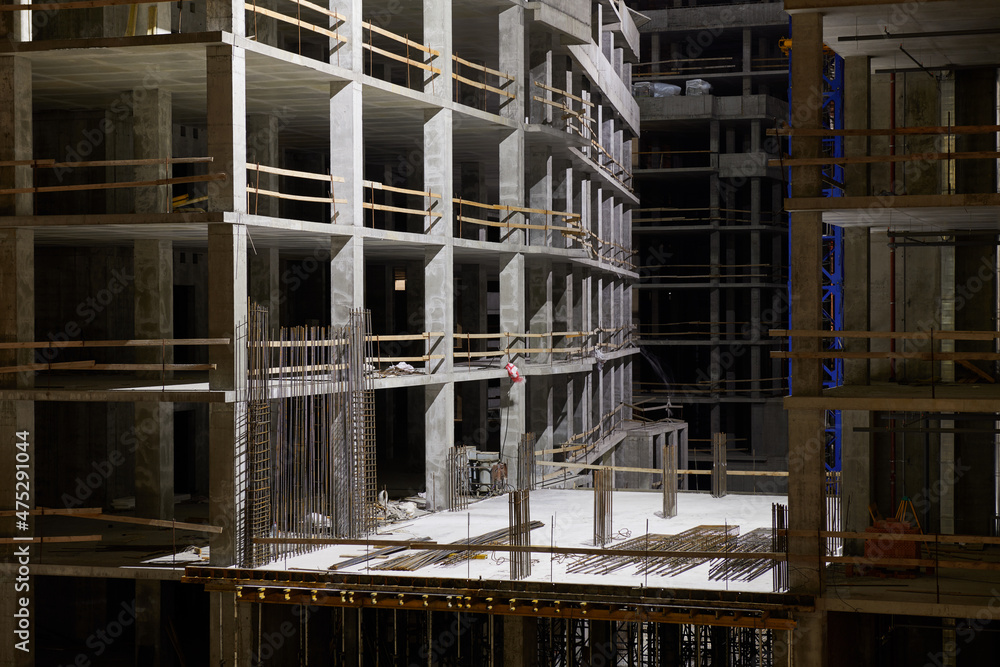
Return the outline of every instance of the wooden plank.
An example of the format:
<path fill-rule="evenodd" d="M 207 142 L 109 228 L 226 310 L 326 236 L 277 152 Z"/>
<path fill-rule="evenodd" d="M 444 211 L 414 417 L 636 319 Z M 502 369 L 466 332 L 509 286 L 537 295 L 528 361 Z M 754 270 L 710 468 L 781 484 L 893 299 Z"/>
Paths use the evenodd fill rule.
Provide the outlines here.
<path fill-rule="evenodd" d="M 56 3 L 14 4 L 4 4 L 0 5 L 0 11 L 59 11 L 65 9 L 75 9 L 127 5 L 148 4 L 164 2 L 164 0 L 76 0 L 71 2 Z"/>
<path fill-rule="evenodd" d="M 62 168 L 85 167 L 132 166 L 174 164 L 205 163 L 213 163 L 214 157 L 189 157 L 187 158 L 157 158 L 122 160 L 81 161 L 73 162 L 56 162 L 48 160 L 33 161 L 38 168 Z M 0 162 L 0 166 L 11 166 L 5 162 Z"/>
<path fill-rule="evenodd" d="M 995 159 L 1000 158 L 1000 151 L 977 151 L 973 152 L 933 153 L 921 153 L 901 155 L 869 156 L 839 157 L 805 158 L 770 159 L 767 166 L 774 167 L 819 166 L 830 164 L 841 164 L 846 165 L 857 164 L 891 163 L 921 161 L 950 160 L 981 159 Z"/>
<path fill-rule="evenodd" d="M 766 130 L 766 134 L 770 136 L 829 137 L 841 136 L 846 137 L 863 137 L 948 134 L 956 135 L 977 134 L 987 134 L 1000 132 L 1000 125 L 979 125 L 975 126 L 934 126 L 869 129 L 846 129 L 842 130 L 820 129 L 772 128 Z"/>
<path fill-rule="evenodd" d="M 938 330 L 923 332 L 910 332 L 900 331 L 896 332 L 880 331 L 842 330 L 800 330 L 772 329 L 768 332 L 770 336 L 781 337 L 859 338 L 913 340 L 967 340 L 988 341 L 1000 338 L 1000 331 L 944 331 Z"/>
<path fill-rule="evenodd" d="M 468 78 L 453 72 L 452 77 L 457 80 L 477 88 L 502 95 L 515 100 L 516 95 L 499 88 L 480 82 L 472 80 Z"/>
<path fill-rule="evenodd" d="M 345 43 L 349 40 L 342 36 L 338 33 L 305 21 L 287 16 L 279 12 L 247 2 L 244 5 L 246 10 L 267 16 L 298 27 L 305 28 L 311 31 Z"/>
<path fill-rule="evenodd" d="M 511 82 L 515 81 L 514 77 L 509 75 L 473 62 L 464 59 L 458 56 L 453 54 L 452 59 L 461 64 L 478 70 L 507 80 Z"/>
<path fill-rule="evenodd" d="M 422 196 L 441 199 L 441 195 L 429 191 L 425 191 L 402 188 L 388 185 L 378 182 L 365 180 L 363 182 L 363 186 L 376 190 L 383 190 L 400 193 L 418 196 Z"/>
<path fill-rule="evenodd" d="M 75 185 L 35 187 L 25 188 L 10 188 L 0 190 L 0 195 L 11 194 L 55 192 L 90 190 L 98 190 L 137 187 L 149 187 L 153 186 L 226 180 L 227 175 L 223 173 L 196 176 L 168 178 L 145 181 L 136 181 L 117 183 L 106 183 Z"/>
<path fill-rule="evenodd" d="M 402 213 L 421 216 L 426 216 L 439 218 L 444 217 L 442 213 L 418 209 L 413 209 L 380 204 L 375 204 L 368 202 L 363 202 L 363 208 L 373 210 Z"/>
<path fill-rule="evenodd" d="M 319 197 L 300 195 L 287 194 L 263 189 L 252 188 L 248 186 L 248 192 L 261 195 L 290 200 L 319 203 L 333 203 L 344 204 L 348 203 L 346 199 L 336 199 L 328 197 Z"/>
<path fill-rule="evenodd" d="M 328 8 L 313 3 L 308 0 L 289 0 L 289 1 L 330 17 L 340 22 L 346 22 L 347 18 L 334 11 L 333 11 Z"/>
<path fill-rule="evenodd" d="M 216 364 L 99 364 L 92 361 L 83 361 L 79 362 L 64 362 L 31 364 L 15 366 L 0 367 L 0 374 L 30 371 L 68 370 L 120 371 L 203 371 L 216 369 Z"/>
<path fill-rule="evenodd" d="M 20 538 L 4 537 L 0 537 L 0 544 L 37 544 L 46 543 L 50 544 L 59 543 L 92 542 L 97 542 L 102 541 L 102 535 L 81 535 L 77 536 L 55 536 Z"/>
<path fill-rule="evenodd" d="M 247 170 L 255 170 L 266 173 L 289 176 L 313 180 L 327 183 L 331 182 L 344 183 L 345 179 L 341 177 L 287 169 L 268 166 L 250 163 L 246 163 Z"/>
<path fill-rule="evenodd" d="M 828 350 L 820 352 L 804 352 L 770 351 L 770 358 L 775 359 L 906 359 L 926 361 L 957 361 L 961 360 L 972 361 L 993 361 L 1000 360 L 1000 353 L 979 353 L 975 352 L 953 353 L 940 352 L 936 353 L 926 352 L 849 352 L 841 350 Z"/>
<path fill-rule="evenodd" d="M 34 371 L 57 370 L 82 370 L 94 368 L 95 361 L 79 361 L 74 362 L 39 363 L 0 367 L 0 374 Z"/>
<path fill-rule="evenodd" d="M 593 103 L 573 94 L 561 89 L 553 87 L 535 80 L 534 85 L 541 88 L 560 95 L 577 101 L 589 107 L 595 107 L 594 103 Z"/>
<path fill-rule="evenodd" d="M 429 54 L 436 57 L 441 55 L 439 51 L 430 48 L 418 42 L 413 41 L 366 21 L 361 22 L 362 27 L 381 35 L 385 36 L 398 42 Z M 440 74 L 440 69 L 436 72 Z"/>
<path fill-rule="evenodd" d="M 12 342 L 0 343 L 0 349 L 33 349 L 56 348 L 95 348 L 118 347 L 147 347 L 195 345 L 229 345 L 230 339 L 226 338 L 194 338 L 192 339 L 141 339 L 94 341 L 51 341 L 29 342 Z"/>
<path fill-rule="evenodd" d="M 99 520 L 111 522 L 132 524 L 153 527 L 202 532 L 213 534 L 220 534 L 224 531 L 222 527 L 205 524 L 198 524 L 157 519 L 151 519 L 139 517 L 133 517 L 100 513 L 101 514 L 95 514 L 88 513 L 76 515 L 82 518 Z"/>
<path fill-rule="evenodd" d="M 365 43 L 363 47 L 371 51 L 401 62 L 408 64 L 439 75 L 441 74 L 441 70 L 426 63 L 412 59 L 406 56 L 401 56 L 381 48 Z"/>
<path fill-rule="evenodd" d="M 30 515 L 34 516 L 53 515 L 58 515 L 65 516 L 81 514 L 98 514 L 102 512 L 102 509 L 97 507 L 89 508 L 48 508 L 42 507 L 29 510 L 0 510 L 0 517 L 11 517 L 26 512 Z"/>

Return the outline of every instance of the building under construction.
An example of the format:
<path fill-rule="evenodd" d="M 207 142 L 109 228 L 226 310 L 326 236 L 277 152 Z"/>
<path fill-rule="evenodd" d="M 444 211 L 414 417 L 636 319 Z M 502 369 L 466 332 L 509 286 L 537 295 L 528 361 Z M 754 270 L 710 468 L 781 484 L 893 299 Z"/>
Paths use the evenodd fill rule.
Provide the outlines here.
<path fill-rule="evenodd" d="M 996 655 L 1000 478 L 997 242 L 999 7 L 990 0 L 789 0 L 786 50 L 744 31 L 774 4 L 674 0 L 629 7 L 627 0 L 284 0 L 80 1 L 60 5 L 3 1 L 0 5 L 0 446 L 4 561 L 0 575 L 1 665 L 979 665 Z M 726 146 L 756 148 L 759 176 L 733 207 L 708 201 L 716 227 L 740 226 L 725 208 L 758 210 L 758 243 L 776 267 L 782 218 L 788 222 L 789 324 L 761 332 L 759 373 L 791 363 L 782 416 L 787 419 L 787 466 L 754 467 L 727 442 L 725 421 L 692 453 L 687 422 L 671 417 L 666 392 L 633 392 L 636 324 L 631 291 L 640 274 L 632 238 L 640 106 L 631 94 L 632 70 L 675 76 L 641 47 L 640 28 L 701 49 L 739 50 L 704 57 L 791 58 L 787 123 L 737 122 Z M 745 63 L 695 102 L 720 110 L 769 78 Z M 704 264 L 769 264 L 709 249 L 709 260 L 679 255 L 662 259 L 664 272 Z M 708 318 L 745 307 L 716 284 Z M 648 207 L 694 207 L 704 188 Z"/>

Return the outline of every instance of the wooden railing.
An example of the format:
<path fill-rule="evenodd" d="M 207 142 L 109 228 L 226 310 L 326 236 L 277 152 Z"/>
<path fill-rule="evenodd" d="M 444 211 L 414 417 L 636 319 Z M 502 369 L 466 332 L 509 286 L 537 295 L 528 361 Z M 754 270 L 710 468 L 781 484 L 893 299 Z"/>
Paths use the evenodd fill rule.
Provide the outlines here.
<path fill-rule="evenodd" d="M 204 338 L 202 339 L 143 339 L 92 341 L 78 340 L 66 341 L 12 342 L 0 342 L 0 350 L 78 349 L 115 348 L 160 348 L 163 361 L 159 363 L 116 363 L 112 364 L 98 363 L 92 360 L 45 363 L 34 363 L 0 367 L 0 374 L 46 371 L 74 371 L 78 370 L 93 371 L 200 371 L 215 370 L 216 364 L 184 364 L 166 363 L 165 349 L 169 347 L 184 346 L 210 346 L 229 345 L 230 338 Z"/>
<path fill-rule="evenodd" d="M 437 220 L 444 216 L 440 210 L 434 210 L 441 201 L 441 195 L 428 191 L 410 189 L 387 185 L 378 182 L 365 180 L 362 185 L 369 193 L 362 207 L 372 211 L 371 226 L 375 227 L 375 212 L 398 213 L 425 218 L 427 223 L 426 231 L 435 224 Z M 397 206 L 375 202 L 375 191 L 380 191 L 426 198 L 425 206 L 421 209 L 404 206 Z"/>
<path fill-rule="evenodd" d="M 375 54 L 406 64 L 407 87 L 411 87 L 410 74 L 410 68 L 414 67 L 433 74 L 441 75 L 441 69 L 430 63 L 440 56 L 440 52 L 425 45 L 387 30 L 367 21 L 362 21 L 362 29 L 368 32 L 368 38 L 362 46 L 369 51 L 369 67 L 373 69 Z M 405 56 L 374 45 L 374 35 L 380 36 L 405 47 Z M 428 56 L 427 61 L 421 56 L 417 59 L 411 58 L 411 49 Z M 373 71 L 368 72 L 373 75 Z"/>
<path fill-rule="evenodd" d="M 349 203 L 346 199 L 335 197 L 335 183 L 345 183 L 344 178 L 327 174 L 323 174 L 273 167 L 257 164 L 247 163 L 246 168 L 249 172 L 256 172 L 255 183 L 247 185 L 248 210 L 256 215 L 260 196 L 303 202 L 330 204 L 332 208 L 332 220 L 337 218 L 336 205 Z M 268 174 L 320 182 L 330 185 L 330 196 L 313 196 L 285 193 L 260 187 L 260 174 Z"/>
<path fill-rule="evenodd" d="M 507 99 L 516 99 L 516 93 L 507 90 L 515 81 L 515 77 L 507 74 L 464 59 L 456 55 L 452 55 L 453 67 L 452 78 L 457 82 L 485 92 L 490 92 Z M 471 69 L 479 73 L 484 80 L 476 81 L 458 73 L 459 66 Z M 494 77 L 497 85 L 490 85 L 485 82 L 487 77 Z M 456 84 L 455 89 L 456 99 L 458 99 L 458 87 Z M 486 97 L 484 94 L 483 98 L 484 110 L 486 103 Z"/>
<path fill-rule="evenodd" d="M 295 5 L 295 15 L 291 16 L 269 8 L 258 6 L 256 0 L 243 2 L 245 9 L 253 13 L 253 35 L 257 35 L 257 15 L 265 16 L 294 26 L 298 29 L 299 35 L 298 43 L 300 56 L 302 43 L 301 34 L 302 29 L 333 39 L 341 43 L 347 43 L 348 39 L 339 33 L 339 27 L 346 22 L 346 18 L 335 11 L 307 0 L 281 0 Z M 325 27 L 302 19 L 302 8 L 333 20 L 336 25 Z"/>
<path fill-rule="evenodd" d="M 170 177 L 137 181 L 115 182 L 102 182 L 86 184 L 75 184 L 48 186 L 37 186 L 0 189 L 0 195 L 78 191 L 149 187 L 226 180 L 226 174 L 217 173 L 180 177 Z M 167 168 L 173 164 L 197 164 L 212 163 L 213 157 L 190 157 L 188 158 L 161 158 L 58 162 L 52 159 L 41 159 L 0 161 L 0 167 L 30 167 L 34 170 L 45 169 L 66 169 L 138 166 L 156 166 L 161 165 Z"/>

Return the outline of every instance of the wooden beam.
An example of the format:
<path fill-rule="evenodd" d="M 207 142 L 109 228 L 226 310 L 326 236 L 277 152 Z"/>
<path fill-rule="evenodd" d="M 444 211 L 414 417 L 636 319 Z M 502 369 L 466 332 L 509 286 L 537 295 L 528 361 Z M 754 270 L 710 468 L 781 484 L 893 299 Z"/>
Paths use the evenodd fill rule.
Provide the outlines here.
<path fill-rule="evenodd" d="M 871 156 L 837 157 L 776 159 L 768 160 L 768 167 L 820 166 L 830 164 L 867 164 L 924 161 L 976 159 L 995 159 L 1000 158 L 1000 152 L 994 151 L 976 151 L 978 152 L 932 153 L 924 153 L 901 155 Z"/>
<path fill-rule="evenodd" d="M 1000 125 L 981 125 L 977 126 L 939 126 L 909 127 L 890 129 L 886 128 L 874 129 L 844 129 L 840 130 L 822 129 L 770 128 L 765 131 L 768 136 L 828 137 L 870 137 L 900 135 L 932 135 L 947 134 L 956 135 L 979 134 L 988 134 L 1000 132 Z"/>

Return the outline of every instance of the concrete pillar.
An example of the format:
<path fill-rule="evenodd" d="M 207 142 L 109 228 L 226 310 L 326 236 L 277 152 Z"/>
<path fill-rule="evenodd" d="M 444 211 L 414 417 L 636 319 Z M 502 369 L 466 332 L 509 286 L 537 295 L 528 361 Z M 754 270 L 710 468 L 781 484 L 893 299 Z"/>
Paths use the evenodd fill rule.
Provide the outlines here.
<path fill-rule="evenodd" d="M 359 236 L 333 236 L 331 240 L 330 278 L 331 324 L 335 326 L 345 326 L 350 320 L 350 314 L 353 309 L 364 307 L 364 269 L 363 238 Z"/>
<path fill-rule="evenodd" d="M 450 109 L 440 109 L 426 112 L 424 127 L 424 189 L 440 196 L 440 199 L 431 199 L 432 212 L 441 216 L 426 218 L 424 232 L 433 236 L 450 238 L 453 234 L 453 152 L 452 148 L 453 114 Z"/>
<path fill-rule="evenodd" d="M 538 666 L 537 655 L 537 620 L 531 617 L 517 616 L 503 616 L 503 664 L 507 667 L 534 667 Z"/>
<path fill-rule="evenodd" d="M 241 36 L 245 36 L 245 8 L 244 3 L 237 0 L 206 0 L 206 27 L 208 31 L 222 31 Z"/>
<path fill-rule="evenodd" d="M 10 11 L 8 12 L 0 12 L 0 39 L 14 43 L 31 41 L 32 37 L 31 20 L 32 14 L 28 11 Z M 15 4 L 29 4 L 26 2 L 15 2 Z"/>
<path fill-rule="evenodd" d="M 237 602 L 235 593 L 223 592 L 210 592 L 209 622 L 211 630 L 209 664 L 230 667 L 249 667 L 260 660 L 253 660 L 254 637 L 253 622 L 254 611 L 252 604 L 245 602 Z"/>
<path fill-rule="evenodd" d="M 345 68 L 359 74 L 363 73 L 363 64 L 364 44 L 362 20 L 362 10 L 363 0 L 329 0 L 330 9 L 345 17 L 345 23 L 336 30 L 349 39 L 345 44 L 331 38 L 331 47 L 330 64 Z"/>
<path fill-rule="evenodd" d="M 425 471 L 426 497 L 431 510 L 443 510 L 447 504 L 447 454 L 454 445 L 454 428 L 455 404 L 454 383 L 447 382 L 442 384 L 427 385 L 424 389 L 425 403 Z"/>
<path fill-rule="evenodd" d="M 499 50 L 499 63 L 498 70 L 514 76 L 514 81 L 507 89 L 516 96 L 512 99 L 501 96 L 500 109 L 500 116 L 520 123 L 525 121 L 525 104 L 527 89 L 524 76 L 527 66 L 527 49 L 526 44 L 527 34 L 525 8 L 520 6 L 514 6 L 501 11 L 499 15 L 499 43 L 505 46 Z M 503 173 L 501 168 L 501 179 Z"/>
<path fill-rule="evenodd" d="M 552 190 L 553 182 L 553 158 L 550 150 L 546 147 L 532 147 L 529 152 L 528 167 L 529 208 L 541 210 L 553 210 Z M 528 234 L 530 245 L 539 246 L 547 246 L 552 244 L 552 231 L 545 229 L 529 229 Z M 550 216 L 540 213 L 532 213 L 527 217 L 531 225 L 544 226 L 556 223 Z"/>
<path fill-rule="evenodd" d="M 424 91 L 449 101 L 453 100 L 452 56 L 453 51 L 452 0 L 423 0 L 423 41 L 428 47 L 438 51 L 442 54 L 432 61 L 434 66 L 442 71 L 440 75 L 429 71 L 424 71 Z"/>
<path fill-rule="evenodd" d="M 209 375 L 210 390 L 237 392 L 245 388 L 245 377 L 242 367 L 242 342 L 235 337 L 239 327 L 247 319 L 247 286 L 246 267 L 247 241 L 246 228 L 241 225 L 211 224 L 208 229 L 209 337 L 230 338 L 230 346 L 212 346 L 209 350 L 209 361 L 217 366 Z M 211 404 L 209 413 L 210 523 L 223 527 L 223 533 L 212 537 L 211 544 L 211 561 L 213 565 L 231 565 L 236 562 L 235 535 L 238 510 L 235 488 L 235 477 L 241 455 L 237 448 L 241 442 L 238 426 L 242 421 L 240 404 L 231 402 L 216 402 Z"/>
<path fill-rule="evenodd" d="M 35 340 L 34 323 L 34 239 L 32 230 L 18 229 L 0 229 L 0 341 L 30 342 Z M 0 454 L 7 463 L 0 471 L 0 486 L 10 491 L 0 501 L 0 510 L 24 509 L 15 505 L 14 492 L 19 469 L 26 472 L 30 483 L 27 504 L 32 509 L 35 505 L 35 498 L 34 401 L 0 400 Z M 33 581 L 30 590 L 14 593 L 17 573 L 4 571 L 0 576 L 0 585 L 7 594 L 0 596 L 0 629 L 7 639 L 0 644 L 0 666 L 23 667 L 33 665 L 38 643 L 37 625 L 32 617 L 29 629 L 30 641 L 25 647 L 31 652 L 19 650 L 15 645 L 23 640 L 13 633 L 20 628 L 14 614 L 22 608 L 20 604 L 23 597 L 30 614 L 35 614 Z M 34 385 L 34 373 L 0 374 L 0 389 L 31 389 Z M 0 365 L 18 365 L 34 362 L 32 350 L 0 351 Z M 40 534 L 33 530 L 34 522 L 29 520 L 29 531 L 15 531 L 15 517 L 0 518 L 0 529 L 4 535 L 27 535 Z M 27 547 L 30 560 L 38 558 L 38 547 Z M 0 152 L 8 147 L 0 143 Z M 0 105 L 6 105 L 8 100 L 1 100 Z M 13 551 L 7 550 L 7 554 L 13 557 Z M 0 181 L 6 187 L 8 182 Z"/>
<path fill-rule="evenodd" d="M 33 158 L 32 123 L 32 77 L 30 60 L 12 55 L 0 55 L 0 161 L 28 160 Z M 0 189 L 24 188 L 33 186 L 33 175 L 31 166 L 0 167 Z M 9 195 L 0 195 L 0 215 L 31 215 L 33 211 L 33 199 L 30 193 Z M 28 14 L 28 12 L 2 12 L 1 14 Z"/>
<path fill-rule="evenodd" d="M 133 107 L 133 150 L 135 159 L 162 159 L 172 156 L 171 142 L 172 132 L 172 97 L 171 92 L 156 88 L 151 89 L 137 88 L 132 93 Z M 135 189 L 135 213 L 169 213 L 171 209 L 171 185 L 162 185 Z M 170 166 L 165 164 L 134 167 L 136 180 L 145 181 L 169 178 L 172 173 Z"/>
<path fill-rule="evenodd" d="M 269 313 L 269 335 L 273 338 L 277 338 L 280 322 L 280 268 L 279 249 L 258 247 L 255 253 L 253 249 L 248 252 L 249 266 L 249 291 L 251 300 L 258 305 L 267 308 Z"/>
<path fill-rule="evenodd" d="M 148 665 L 152 667 L 159 667 L 161 663 L 160 656 L 162 648 L 161 636 L 162 584 L 159 580 L 137 579 L 135 583 L 136 590 L 135 605 L 136 620 L 135 635 L 135 652 L 136 664 Z"/>
<path fill-rule="evenodd" d="M 532 263 L 528 270 L 528 286 L 527 303 L 530 320 L 530 334 L 550 334 L 554 330 L 553 323 L 553 273 L 551 260 L 543 260 Z M 533 348 L 550 348 L 551 337 L 532 337 L 526 341 L 526 347 Z M 529 354 L 532 363 L 551 364 L 552 354 L 548 352 L 542 352 Z"/>
<path fill-rule="evenodd" d="M 547 86 L 552 87 L 552 72 L 553 44 L 552 33 L 545 31 L 529 31 L 529 50 L 530 82 L 526 91 L 529 110 L 529 121 L 533 124 L 552 124 L 552 106 L 534 99 L 535 97 L 551 99 L 551 92 L 534 84 L 538 83 Z"/>
<path fill-rule="evenodd" d="M 279 117 L 269 114 L 250 114 L 247 119 L 247 132 L 246 147 L 248 163 L 265 166 L 281 167 L 279 143 Z M 250 191 L 248 205 L 248 212 L 253 214 L 274 217 L 279 216 L 279 198 L 258 195 Z M 248 183 L 261 190 L 278 191 L 279 175 L 252 171 L 248 175 Z"/>
<path fill-rule="evenodd" d="M 859 410 L 849 411 L 841 411 L 842 429 L 841 449 L 842 469 L 841 502 L 843 522 L 843 530 L 862 532 L 871 524 L 867 506 L 872 502 L 871 491 L 872 459 L 871 452 L 871 434 L 866 432 L 855 432 L 854 428 L 863 428 L 872 426 L 872 412 Z M 863 555 L 863 544 L 856 540 L 845 540 L 845 555 Z"/>
<path fill-rule="evenodd" d="M 453 370 L 454 329 L 453 249 L 451 245 L 441 247 L 430 247 L 425 250 L 424 275 L 424 331 L 436 334 L 429 337 L 427 341 L 426 353 L 430 356 L 443 356 L 443 359 L 430 359 L 427 363 L 427 373 L 449 373 Z"/>
<path fill-rule="evenodd" d="M 503 344 L 513 348 L 505 359 L 523 369 L 524 356 L 516 349 L 525 347 L 523 339 L 518 336 L 525 331 L 525 255 L 518 253 L 502 253 L 500 259 L 500 331 L 512 334 L 509 338 L 501 339 Z M 501 382 L 501 440 L 500 445 L 501 459 L 509 463 L 510 482 L 516 485 L 515 455 L 520 437 L 525 431 L 525 382 L 515 383 L 505 377 Z"/>
<path fill-rule="evenodd" d="M 207 46 L 207 153 L 214 159 L 209 168 L 210 174 L 225 174 L 224 180 L 210 182 L 208 189 L 208 211 L 247 212 L 246 183 L 246 103 L 245 50 L 229 45 Z M 241 21 L 244 12 L 242 5 L 237 13 Z M 210 20 L 213 5 L 209 3 Z"/>
<path fill-rule="evenodd" d="M 363 225 L 363 203 L 364 199 L 363 176 L 364 159 L 362 125 L 361 86 L 359 82 L 331 83 L 330 112 L 330 133 L 331 171 L 333 175 L 344 179 L 344 183 L 334 183 L 335 193 L 338 198 L 346 198 L 349 203 L 337 205 L 333 222 L 342 225 Z"/>
<path fill-rule="evenodd" d="M 789 409 L 788 414 L 789 446 L 789 522 L 791 530 L 825 530 L 825 452 L 824 411 L 816 409 Z M 791 292 L 793 329 L 822 329 L 821 299 L 822 225 L 819 213 L 793 213 L 791 225 Z M 792 65 L 792 124 L 797 128 L 821 128 L 821 111 L 815 100 L 822 97 L 823 45 L 821 13 L 796 14 L 791 19 L 796 50 Z M 789 571 L 791 591 L 823 594 L 826 567 L 817 564 L 826 546 L 816 538 L 789 538 L 789 555 L 798 559 Z M 825 665 L 827 660 L 825 612 L 797 615 L 799 625 L 793 645 L 793 661 L 798 664 Z M 791 371 L 792 397 L 820 396 L 822 389 L 822 369 L 819 360 L 795 359 Z M 821 172 L 819 167 L 801 167 L 792 170 L 792 197 L 820 196 L 822 191 Z M 793 145 L 793 157 L 819 157 L 821 152 L 820 139 L 798 138 Z M 798 339 L 794 350 L 818 351 L 820 340 Z"/>

